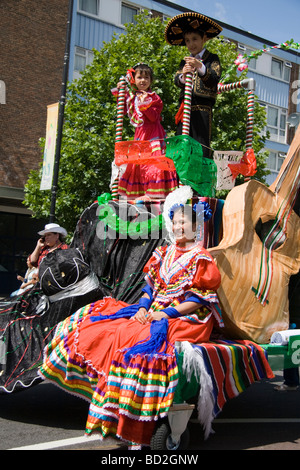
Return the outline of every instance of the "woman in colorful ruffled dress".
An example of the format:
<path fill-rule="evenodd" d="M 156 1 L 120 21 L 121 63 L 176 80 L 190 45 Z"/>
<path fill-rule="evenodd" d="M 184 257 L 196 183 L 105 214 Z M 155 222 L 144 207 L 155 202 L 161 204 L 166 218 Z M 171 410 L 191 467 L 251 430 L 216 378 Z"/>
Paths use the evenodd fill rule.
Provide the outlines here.
<path fill-rule="evenodd" d="M 199 214 L 203 212 L 203 203 L 186 206 L 185 202 L 192 194 L 191 187 L 181 187 L 167 197 L 164 208 L 164 216 L 172 227 L 175 243 L 156 249 L 144 268 L 146 285 L 142 290 L 142 296 L 138 304 L 129 305 L 111 298 L 104 298 L 77 311 L 74 315 L 58 325 L 55 337 L 45 350 L 45 359 L 40 371 L 43 377 L 52 381 L 67 391 L 87 399 L 90 403 L 85 433 L 100 432 L 103 438 L 109 435 L 117 436 L 131 445 L 149 445 L 157 420 L 166 416 L 172 403 L 178 379 L 178 372 L 175 350 L 175 341 L 188 341 L 194 343 L 207 342 L 216 323 L 222 324 L 216 292 L 220 284 L 220 274 L 212 258 L 197 239 Z"/>
<path fill-rule="evenodd" d="M 160 97 L 156 93 L 151 91 L 151 85 L 153 81 L 153 70 L 146 64 L 138 64 L 127 72 L 127 80 L 126 109 L 130 122 L 135 129 L 134 140 L 141 141 L 150 141 L 152 156 L 160 156 L 165 153 L 165 141 L 166 134 L 161 122 L 161 114 L 163 107 L 163 103 Z M 177 174 L 175 170 L 164 170 L 155 165 L 145 164 L 140 165 L 134 164 L 128 164 L 124 173 L 119 180 L 118 194 L 129 199 L 134 199 L 143 197 L 147 199 L 163 199 L 178 186 Z"/>

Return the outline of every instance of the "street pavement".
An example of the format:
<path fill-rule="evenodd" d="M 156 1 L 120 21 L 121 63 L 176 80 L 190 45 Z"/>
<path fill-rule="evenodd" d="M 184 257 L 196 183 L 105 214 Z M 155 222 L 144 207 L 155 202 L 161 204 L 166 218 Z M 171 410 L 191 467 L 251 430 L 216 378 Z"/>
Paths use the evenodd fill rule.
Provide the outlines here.
<path fill-rule="evenodd" d="M 119 440 L 110 438 L 102 442 L 96 436 L 89 439 L 84 437 L 84 428 L 88 407 L 88 403 L 81 399 L 68 394 L 50 383 L 43 382 L 26 390 L 17 393 L 0 395 L 0 450 L 95 450 L 106 452 L 120 453 L 127 449 Z M 201 427 L 193 415 L 188 425 L 190 436 L 188 451 L 197 452 L 202 450 L 300 450 L 300 391 L 292 392 L 278 392 L 274 390 L 274 385 L 282 382 L 282 372 L 276 372 L 276 378 L 255 383 L 239 396 L 227 402 L 223 410 L 213 423 L 214 433 L 205 441 Z"/>

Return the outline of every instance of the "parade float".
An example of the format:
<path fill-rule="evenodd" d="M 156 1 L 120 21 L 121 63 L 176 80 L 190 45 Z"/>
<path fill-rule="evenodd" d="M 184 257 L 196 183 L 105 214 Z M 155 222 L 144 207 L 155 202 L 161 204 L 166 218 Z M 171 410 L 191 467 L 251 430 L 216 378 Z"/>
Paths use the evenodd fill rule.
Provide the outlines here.
<path fill-rule="evenodd" d="M 182 135 L 166 139 L 166 154 L 152 159 L 149 142 L 122 142 L 123 104 L 125 81 L 119 92 L 115 158 L 116 167 L 129 163 L 141 163 L 156 164 L 168 169 L 175 167 L 180 184 L 189 184 L 201 200 L 205 201 L 212 207 L 213 217 L 205 226 L 203 244 L 213 255 L 222 276 L 221 285 L 217 292 L 225 325 L 222 339 L 211 343 L 198 345 L 176 344 L 181 362 L 181 379 L 177 387 L 173 405 L 169 411 L 167 421 L 158 426 L 152 441 L 153 448 L 180 448 L 186 444 L 187 436 L 186 424 L 194 408 L 185 402 L 194 395 L 199 384 L 198 417 L 204 428 L 206 437 L 210 434 L 212 421 L 218 414 L 226 401 L 222 393 L 225 386 L 227 397 L 232 398 L 256 380 L 264 377 L 262 357 L 262 350 L 271 362 L 275 355 L 282 355 L 281 368 L 295 366 L 290 357 L 294 350 L 288 339 L 299 339 L 300 330 L 290 331 L 288 288 L 290 277 L 299 272 L 300 262 L 300 218 L 293 209 L 299 197 L 300 128 L 296 134 L 280 173 L 270 188 L 250 177 L 256 173 L 256 161 L 252 146 L 254 96 L 255 84 L 254 79 L 218 86 L 219 93 L 243 87 L 248 90 L 246 141 L 246 152 L 234 161 L 230 160 L 230 155 L 215 151 L 214 161 L 202 157 L 201 145 L 189 136 L 192 81 L 191 73 L 186 75 Z M 245 367 L 247 380 L 231 389 L 226 386 Z M 215 190 L 225 188 L 230 190 L 225 202 L 215 199 Z M 277 331 L 287 332 L 284 346 L 274 344 Z M 118 176 L 112 183 L 112 198 L 118 200 Z M 238 174 L 244 175 L 244 184 L 234 187 L 235 179 Z"/>
<path fill-rule="evenodd" d="M 187 444 L 188 436 L 186 425 L 194 407 L 187 403 L 200 384 L 198 409 L 200 422 L 204 425 L 206 437 L 211 431 L 211 424 L 226 402 L 221 389 L 226 388 L 227 399 L 236 396 L 256 380 L 261 380 L 265 376 L 260 374 L 263 368 L 259 351 L 264 351 L 270 362 L 280 355 L 282 368 L 292 366 L 291 357 L 292 351 L 286 341 L 284 345 L 269 344 L 275 332 L 290 330 L 288 289 L 290 276 L 299 272 L 299 217 L 293 210 L 299 190 L 300 130 L 296 134 L 284 164 L 275 182 L 270 188 L 248 177 L 256 173 L 251 140 L 252 130 L 253 82 L 245 81 L 219 87 L 220 91 L 242 86 L 249 87 L 247 131 L 247 150 L 238 162 L 225 161 L 204 162 L 212 170 L 207 172 L 202 180 L 196 175 L 197 189 L 201 188 L 203 196 L 198 199 L 208 202 L 212 208 L 213 218 L 205 223 L 203 243 L 213 255 L 222 276 L 221 286 L 217 291 L 225 324 L 224 339 L 196 347 L 186 344 L 177 344 L 181 365 L 181 376 L 173 404 L 168 415 L 168 421 L 160 424 L 154 434 L 152 444 L 153 448 L 181 448 Z M 193 142 L 188 135 L 189 103 L 189 91 L 185 100 L 184 127 L 187 135 L 167 139 L 166 155 L 160 160 L 160 165 L 170 166 L 175 165 L 180 181 L 194 186 L 193 175 L 189 176 L 189 167 L 195 169 L 194 154 L 199 158 L 198 142 Z M 141 160 L 151 162 L 151 152 L 146 157 L 140 149 L 146 148 L 147 143 L 131 142 L 124 143 L 116 140 L 116 165 Z M 231 183 L 232 187 L 225 201 L 212 198 L 218 181 L 221 188 Z M 234 187 L 234 180 L 238 173 L 244 174 L 246 180 L 244 184 Z M 238 384 L 234 380 L 240 370 L 246 370 L 247 379 Z M 155 215 L 152 225 L 158 225 L 159 215 Z M 236 386 L 230 389 L 225 385 L 233 381 Z M 135 145 L 138 150 L 136 154 L 129 152 Z M 295 330 L 292 337 L 296 341 L 299 331 Z M 123 117 L 118 116 L 119 131 Z M 115 183 L 114 199 L 118 197 Z M 118 149 L 122 146 L 123 152 L 121 157 Z M 222 365 L 221 372 L 219 365 L 224 361 L 227 366 Z M 186 162 L 181 167 L 181 159 Z M 147 227 L 151 234 L 151 224 Z"/>
<path fill-rule="evenodd" d="M 0 341 L 1 393 L 9 393 L 26 388 L 40 381 L 38 370 L 42 360 L 42 350 L 51 338 L 58 322 L 86 304 L 107 296 L 129 303 L 137 303 L 144 280 L 143 267 L 156 247 L 168 243 L 163 213 L 164 200 L 127 200 L 118 196 L 118 181 L 120 169 L 129 163 L 142 164 L 154 164 L 166 169 L 176 169 L 179 185 L 189 185 L 196 194 L 195 198 L 209 204 L 212 216 L 204 225 L 202 241 L 204 247 L 212 254 L 221 273 L 221 285 L 217 292 L 225 326 L 221 335 L 208 343 L 193 345 L 185 342 L 176 344 L 178 359 L 179 378 L 173 402 L 167 413 L 158 416 L 157 425 L 150 443 L 153 450 L 167 449 L 171 451 L 188 447 L 188 421 L 195 408 L 196 397 L 198 418 L 204 429 L 205 439 L 210 435 L 214 418 L 221 412 L 227 400 L 235 397 L 256 381 L 264 378 L 270 374 L 265 361 L 281 356 L 281 367 L 294 366 L 291 356 L 294 351 L 289 338 L 297 339 L 298 329 L 291 334 L 290 326 L 288 288 L 290 277 L 298 273 L 300 265 L 300 218 L 293 209 L 299 201 L 300 128 L 296 134 L 280 172 L 274 183 L 268 187 L 251 178 L 256 173 L 256 163 L 252 145 L 254 96 L 255 84 L 253 79 L 217 86 L 220 94 L 240 87 L 248 90 L 246 145 L 245 153 L 215 151 L 213 160 L 203 157 L 201 145 L 189 136 L 192 76 L 187 74 L 185 91 L 182 135 L 166 138 L 166 152 L 154 157 L 149 141 L 122 141 L 126 79 L 122 77 L 118 95 L 115 146 L 115 157 L 112 168 L 111 194 L 103 194 L 83 212 L 77 224 L 71 245 L 71 250 L 77 250 L 88 267 L 78 282 L 60 289 L 61 293 L 51 290 L 51 280 L 21 299 L 1 303 L 2 333 Z M 230 189 L 225 201 L 215 197 L 216 189 Z M 271 342 L 278 332 L 286 332 L 284 343 Z M 243 174 L 245 183 L 235 187 L 237 174 Z"/>

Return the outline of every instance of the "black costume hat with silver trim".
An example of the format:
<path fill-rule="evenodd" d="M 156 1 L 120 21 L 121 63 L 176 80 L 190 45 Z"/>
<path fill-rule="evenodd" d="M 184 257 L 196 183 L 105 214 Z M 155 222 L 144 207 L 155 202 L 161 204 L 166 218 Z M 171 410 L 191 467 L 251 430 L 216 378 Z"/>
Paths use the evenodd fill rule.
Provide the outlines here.
<path fill-rule="evenodd" d="M 169 44 L 182 46 L 185 45 L 184 34 L 188 31 L 203 31 L 209 39 L 217 36 L 221 32 L 223 28 L 213 20 L 206 16 L 202 14 L 194 12 L 189 12 L 177 15 L 170 20 L 166 27 L 165 32 L 165 39 Z"/>

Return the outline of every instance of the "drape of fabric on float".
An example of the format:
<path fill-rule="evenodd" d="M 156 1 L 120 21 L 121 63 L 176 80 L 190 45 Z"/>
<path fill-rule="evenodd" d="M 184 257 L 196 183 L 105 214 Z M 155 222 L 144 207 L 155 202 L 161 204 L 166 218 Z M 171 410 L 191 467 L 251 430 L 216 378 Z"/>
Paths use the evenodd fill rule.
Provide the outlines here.
<path fill-rule="evenodd" d="M 147 236 L 133 238 L 110 229 L 103 221 L 99 221 L 99 203 L 94 203 L 85 210 L 78 221 L 71 246 L 79 248 L 93 271 L 99 279 L 102 290 L 108 296 L 130 303 L 134 303 L 139 299 L 141 289 L 145 284 L 143 268 L 157 246 L 161 246 L 166 244 L 165 238 L 161 232 L 152 233 Z M 110 205 L 116 215 L 122 219 L 133 223 L 137 220 L 148 220 L 151 216 L 150 212 L 154 208 L 150 207 L 136 209 L 134 205 L 110 201 Z"/>
<path fill-rule="evenodd" d="M 200 385 L 200 390 L 198 400 L 198 417 L 205 430 L 205 438 L 207 438 L 212 431 L 212 423 L 214 419 L 222 410 L 227 401 L 237 396 L 244 391 L 252 384 L 257 381 L 267 378 L 273 378 L 274 376 L 267 360 L 266 353 L 261 346 L 253 342 L 245 340 L 238 341 L 224 340 L 218 340 L 206 343 L 198 344 L 182 343 L 180 347 L 183 358 L 181 371 L 186 377 L 188 381 L 192 376 L 196 377 L 197 381 Z M 184 389 L 182 393 L 184 398 Z"/>
<path fill-rule="evenodd" d="M 55 302 L 50 302 L 38 285 L 13 300 L 8 298 L 0 302 L 0 393 L 9 393 L 22 390 L 41 381 L 38 370 L 43 360 L 43 351 L 46 345 L 53 337 L 57 324 L 82 306 L 102 296 L 101 290 L 97 289 L 83 295 L 71 297 Z"/>
<path fill-rule="evenodd" d="M 70 247 L 72 249 L 78 248 L 82 254 L 85 262 L 89 265 L 91 273 L 96 275 L 100 285 L 90 292 L 75 296 L 73 291 L 68 297 L 52 302 L 47 295 L 53 292 L 45 292 L 38 286 L 15 298 L 8 298 L 0 302 L 0 393 L 4 393 L 21 390 L 33 384 L 39 383 L 38 368 L 42 362 L 43 349 L 52 338 L 57 324 L 81 308 L 90 303 L 109 295 L 131 303 L 136 301 L 139 297 L 141 288 L 145 283 L 144 279 L 143 266 L 149 258 L 157 245 L 163 244 L 164 240 L 158 237 L 154 240 L 142 239 L 120 238 L 118 232 L 115 236 L 108 231 L 101 239 L 101 225 L 97 212 L 99 207 L 98 203 L 94 203 L 83 212 L 77 224 Z M 130 207 L 125 206 L 129 216 L 129 220 L 134 220 L 135 216 L 131 211 Z M 119 204 L 114 204 L 116 214 L 119 214 Z"/>
<path fill-rule="evenodd" d="M 166 321 L 168 325 L 166 339 L 163 330 L 164 322 L 152 322 L 152 324 L 141 325 L 138 321 L 121 318 L 93 321 L 89 320 L 92 316 L 113 314 L 121 308 L 126 307 L 126 303 L 110 298 L 106 298 L 82 309 L 59 325 L 55 337 L 45 353 L 45 361 L 40 371 L 43 377 L 55 382 L 69 392 L 87 399 L 90 403 L 85 433 L 100 432 L 102 436 L 115 435 L 128 442 L 143 445 L 149 445 L 157 419 L 166 416 L 172 403 L 178 380 L 178 370 L 175 351 L 173 345 L 175 341 L 207 341 L 211 333 L 213 325 L 212 315 L 205 323 L 178 319 L 173 319 Z M 156 323 L 161 335 L 160 341 L 153 341 L 151 327 Z M 151 353 L 149 343 L 155 346 Z M 144 347 L 147 353 L 141 353 Z"/>

